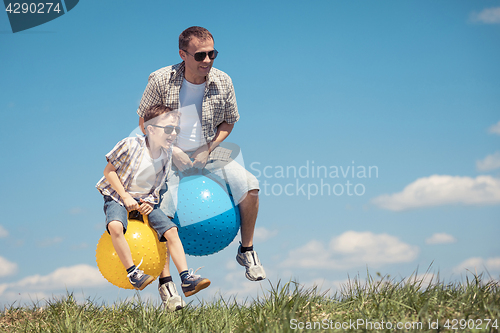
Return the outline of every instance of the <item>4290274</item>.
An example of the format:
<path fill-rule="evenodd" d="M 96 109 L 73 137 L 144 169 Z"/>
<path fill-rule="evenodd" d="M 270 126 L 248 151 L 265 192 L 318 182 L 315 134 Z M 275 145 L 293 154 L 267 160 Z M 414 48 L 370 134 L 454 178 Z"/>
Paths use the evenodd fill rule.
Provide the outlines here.
<path fill-rule="evenodd" d="M 462 320 L 456 319 L 447 319 L 443 326 L 448 329 L 453 330 L 459 330 L 457 329 L 463 330 L 467 328 L 470 329 L 486 329 L 493 328 L 498 329 L 499 325 L 498 324 L 498 319 L 467 319 L 469 320 L 461 319 Z"/>
<path fill-rule="evenodd" d="M 59 13 L 64 9 L 61 9 L 59 3 L 53 4 L 55 3 L 47 3 L 41 2 L 37 3 L 31 2 L 33 3 L 9 3 L 6 8 L 6 12 L 13 14 L 24 14 L 28 13 L 35 14 L 47 14 L 51 12 L 55 12 Z"/>

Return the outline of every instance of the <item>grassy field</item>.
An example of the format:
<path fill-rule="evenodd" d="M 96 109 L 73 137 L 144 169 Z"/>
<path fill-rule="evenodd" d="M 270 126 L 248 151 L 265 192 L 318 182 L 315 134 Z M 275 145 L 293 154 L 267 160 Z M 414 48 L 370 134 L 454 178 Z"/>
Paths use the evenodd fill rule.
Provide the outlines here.
<path fill-rule="evenodd" d="M 352 279 L 333 295 L 322 292 L 316 288 L 307 289 L 294 282 L 269 284 L 269 290 L 261 297 L 239 305 L 234 299 L 216 299 L 212 302 L 186 308 L 174 313 L 166 313 L 159 306 L 142 302 L 138 299 L 107 306 L 96 304 L 90 300 L 82 304 L 76 302 L 72 294 L 47 302 L 42 306 L 34 305 L 30 308 L 20 307 L 11 307 L 0 312 L 0 332 L 195 332 L 485 332 L 498 332 L 500 324 L 500 285 L 498 281 L 486 281 L 480 276 L 474 276 L 462 283 L 446 284 L 440 281 L 425 282 L 414 278 L 398 281 L 379 274 L 376 278 L 369 276 L 367 280 Z"/>

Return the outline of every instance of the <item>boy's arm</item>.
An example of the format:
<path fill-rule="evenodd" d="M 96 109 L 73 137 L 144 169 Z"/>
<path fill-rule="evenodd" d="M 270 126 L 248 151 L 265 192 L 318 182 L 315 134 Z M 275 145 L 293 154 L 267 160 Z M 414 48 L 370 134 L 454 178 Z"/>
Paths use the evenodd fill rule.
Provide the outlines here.
<path fill-rule="evenodd" d="M 104 170 L 104 176 L 110 184 L 113 189 L 117 192 L 122 199 L 127 210 L 130 211 L 139 209 L 139 205 L 135 199 L 125 190 L 116 172 L 116 168 L 109 161 Z"/>

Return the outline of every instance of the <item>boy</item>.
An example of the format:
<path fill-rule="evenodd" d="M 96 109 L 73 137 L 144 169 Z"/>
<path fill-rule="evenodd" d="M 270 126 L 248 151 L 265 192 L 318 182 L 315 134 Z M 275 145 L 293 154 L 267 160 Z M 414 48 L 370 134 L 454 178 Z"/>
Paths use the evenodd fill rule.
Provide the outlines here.
<path fill-rule="evenodd" d="M 154 277 L 146 274 L 135 266 L 129 246 L 125 239 L 124 235 L 127 229 L 128 212 L 135 210 L 144 215 L 148 215 L 150 225 L 157 233 L 160 241 L 167 242 L 169 255 L 172 259 L 180 275 L 182 282 L 182 289 L 186 298 L 211 285 L 209 280 L 189 272 L 183 247 L 177 232 L 177 227 L 159 208 L 159 194 L 171 164 L 172 144 L 180 130 L 178 126 L 180 114 L 163 105 L 154 105 L 146 111 L 144 128 L 146 135 L 126 138 L 121 141 L 106 156 L 108 163 L 104 170 L 104 177 L 97 183 L 96 187 L 104 197 L 104 209 L 106 216 L 106 228 L 111 237 L 114 248 L 123 264 L 130 282 L 137 289 L 142 290 L 153 281 Z M 182 308 L 185 304 L 178 294 L 172 281 L 169 270 L 169 257 L 160 278 L 160 294 L 165 305 L 170 310 L 176 310 Z"/>

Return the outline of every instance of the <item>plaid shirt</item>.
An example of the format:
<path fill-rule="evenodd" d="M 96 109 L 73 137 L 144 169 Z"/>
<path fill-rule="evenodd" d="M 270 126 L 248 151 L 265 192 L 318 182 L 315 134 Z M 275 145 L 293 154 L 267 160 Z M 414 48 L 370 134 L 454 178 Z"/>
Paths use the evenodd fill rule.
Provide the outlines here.
<path fill-rule="evenodd" d="M 114 148 L 106 156 L 107 161 L 111 163 L 116 169 L 116 172 L 123 186 L 127 192 L 138 170 L 144 155 L 148 151 L 145 136 L 138 136 L 136 137 L 128 137 L 118 142 Z M 167 163 L 163 166 L 162 171 L 157 173 L 154 185 L 148 194 L 142 199 L 154 205 L 159 204 L 159 193 L 164 183 L 170 167 L 172 152 L 172 147 L 166 151 L 167 157 Z M 95 186 L 102 195 L 108 195 L 123 206 L 123 202 L 120 196 L 112 187 L 105 177 L 102 177 Z"/>
<path fill-rule="evenodd" d="M 231 78 L 225 73 L 212 67 L 207 77 L 202 105 L 202 128 L 203 134 L 208 143 L 214 139 L 218 127 L 224 121 L 230 124 L 237 122 L 239 118 L 234 89 Z M 147 109 L 153 105 L 158 104 L 163 104 L 175 110 L 179 109 L 179 95 L 184 76 L 185 66 L 184 61 L 182 63 L 162 68 L 152 73 L 149 77 L 148 83 L 144 92 L 137 113 L 142 118 Z"/>

